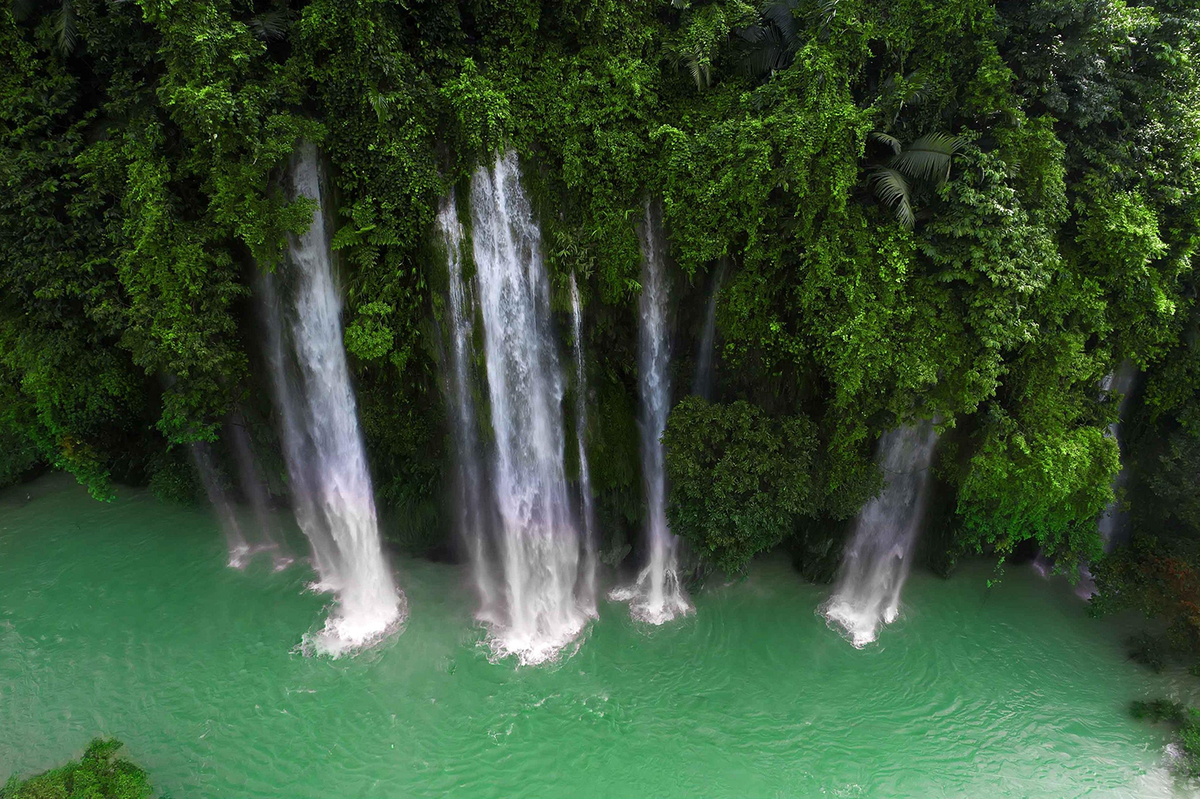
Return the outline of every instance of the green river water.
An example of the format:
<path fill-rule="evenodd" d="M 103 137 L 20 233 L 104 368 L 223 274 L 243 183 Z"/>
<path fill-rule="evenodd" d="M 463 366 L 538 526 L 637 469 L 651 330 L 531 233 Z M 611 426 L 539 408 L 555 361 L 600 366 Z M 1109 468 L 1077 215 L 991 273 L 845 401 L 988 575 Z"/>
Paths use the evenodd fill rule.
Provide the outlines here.
<path fill-rule="evenodd" d="M 223 539 L 208 513 L 159 504 L 146 492 L 124 491 L 114 504 L 95 503 L 68 479 L 56 476 L 0 493 L 0 777 L 43 770 L 78 755 L 95 734 L 115 735 L 127 742 L 129 756 L 148 769 L 157 788 L 174 797 L 784 797 L 1142 797 L 1194 795 L 1167 770 L 1167 732 L 1128 718 L 1128 701 L 1190 691 L 1188 677 L 1151 675 L 1126 659 L 1120 622 L 1091 620 L 1064 581 L 1039 580 L 1027 567 L 1011 567 L 998 587 L 988 589 L 989 564 L 968 565 L 948 582 L 917 572 L 904 589 L 904 616 L 864 651 L 850 647 L 814 612 L 828 588 L 804 584 L 784 562 L 767 560 L 736 584 L 711 586 L 695 597 L 696 615 L 650 630 L 630 620 L 625 606 L 606 603 L 575 653 L 550 666 L 524 668 L 488 662 L 461 568 L 406 559 L 395 565 L 411 611 L 405 631 L 375 650 L 342 660 L 305 657 L 295 649 L 303 633 L 321 622 L 328 598 L 305 591 L 311 572 L 303 563 L 275 574 L 264 556 L 241 572 L 227 568 Z"/>

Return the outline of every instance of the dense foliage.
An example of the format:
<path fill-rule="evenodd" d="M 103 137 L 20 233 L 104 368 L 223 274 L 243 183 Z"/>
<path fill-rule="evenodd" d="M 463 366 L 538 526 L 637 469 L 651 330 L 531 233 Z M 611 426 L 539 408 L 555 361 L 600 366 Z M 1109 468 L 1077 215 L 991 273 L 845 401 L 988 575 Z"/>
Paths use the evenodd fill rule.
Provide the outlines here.
<path fill-rule="evenodd" d="M 674 409 L 662 441 L 671 454 L 669 476 L 672 487 L 668 511 L 672 531 L 689 541 L 696 551 L 719 567 L 731 572 L 742 571 L 754 553 L 778 545 L 795 526 L 797 515 L 813 512 L 813 458 L 817 443 L 811 422 L 805 417 L 789 417 L 775 422 L 744 400 L 727 405 L 711 405 L 696 396 L 685 399 Z"/>
<path fill-rule="evenodd" d="M 506 145 L 522 154 L 560 304 L 569 273 L 582 281 L 593 410 L 589 441 L 599 516 L 612 551 L 638 534 L 641 490 L 635 471 L 637 224 L 646 196 L 660 197 L 676 278 L 676 387 L 687 387 L 711 274 L 723 264 L 717 318 L 719 354 L 714 405 L 685 400 L 673 413 L 667 435 L 672 521 L 705 559 L 731 569 L 800 530 L 837 529 L 880 484 L 871 449 L 880 432 L 914 418 L 939 418 L 945 428 L 938 476 L 948 492 L 954 548 L 1008 554 L 1030 540 L 1067 566 L 1102 556 L 1095 521 L 1111 498 L 1119 447 L 1106 431 L 1118 404 L 1099 390 L 1102 377 L 1130 358 L 1143 374 L 1125 459 L 1137 474 L 1128 491 L 1139 543 L 1097 574 L 1110 602 L 1195 619 L 1194 571 L 1200 564 L 1200 326 L 1195 265 L 1200 230 L 1200 11 L 1183 0 L 778 0 L 469 0 L 205 0 L 201 2 L 74 0 L 41 4 L 11 0 L 0 16 L 0 484 L 44 465 L 70 470 L 102 499 L 114 480 L 180 487 L 189 442 L 216 440 L 233 413 L 252 421 L 269 449 L 271 424 L 252 297 L 256 274 L 277 264 L 286 232 L 303 229 L 310 209 L 285 200 L 279 177 L 298 138 L 322 145 L 336 186 L 336 242 L 346 295 L 345 328 L 377 490 L 393 533 L 432 547 L 449 535 L 441 509 L 447 465 L 439 364 L 443 274 L 430 238 L 439 198 Z"/>
<path fill-rule="evenodd" d="M 148 799 L 152 792 L 146 773 L 139 767 L 116 755 L 123 746 L 121 742 L 110 739 L 95 739 L 88 747 L 81 759 L 20 782 L 15 775 L 0 789 L 0 799 Z"/>

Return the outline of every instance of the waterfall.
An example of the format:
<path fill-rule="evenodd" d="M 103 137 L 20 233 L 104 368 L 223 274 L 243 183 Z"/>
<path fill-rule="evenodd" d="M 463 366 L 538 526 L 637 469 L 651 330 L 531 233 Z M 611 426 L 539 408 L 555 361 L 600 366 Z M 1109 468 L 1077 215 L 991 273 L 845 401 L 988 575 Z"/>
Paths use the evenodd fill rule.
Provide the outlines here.
<path fill-rule="evenodd" d="M 215 512 L 225 537 L 229 554 L 228 566 L 239 569 L 243 568 L 248 560 L 250 549 L 235 513 L 233 505 L 223 484 L 209 444 L 205 442 L 194 442 L 189 447 L 191 455 L 207 497 Z"/>
<path fill-rule="evenodd" d="M 1129 477 L 1122 458 L 1122 465 L 1112 484 L 1114 498 L 1105 509 L 1098 522 L 1098 529 L 1104 544 L 1105 552 L 1111 551 L 1114 546 L 1126 537 L 1130 514 L 1124 509 L 1121 496 L 1128 481 Z M 1102 384 L 1102 391 L 1107 396 L 1119 394 L 1118 419 L 1108 426 L 1108 434 L 1122 447 L 1121 427 L 1128 400 L 1137 376 L 1136 366 L 1130 360 L 1124 360 L 1114 372 L 1107 375 Z"/>
<path fill-rule="evenodd" d="M 1124 452 L 1121 452 L 1121 468 L 1110 483 L 1115 497 L 1106 506 L 1097 522 L 1097 528 L 1105 552 L 1111 552 L 1114 546 L 1126 538 L 1130 514 L 1123 507 L 1122 494 L 1129 478 L 1124 462 Z M 1123 450 L 1121 427 L 1128 399 L 1137 377 L 1137 367 L 1129 360 L 1124 360 L 1115 370 L 1104 377 L 1100 386 L 1101 399 L 1111 401 L 1112 395 L 1119 394 L 1117 420 L 1108 425 L 1106 435 L 1116 441 L 1119 447 Z M 1078 567 L 1078 580 L 1075 586 L 1075 594 L 1085 600 L 1090 599 L 1096 592 L 1096 586 L 1088 562 L 1079 562 Z"/>
<path fill-rule="evenodd" d="M 260 533 L 260 543 L 255 546 L 252 552 L 264 551 L 272 554 L 274 570 L 279 571 L 290 565 L 293 559 L 283 551 L 282 536 L 270 508 L 269 493 L 242 418 L 238 412 L 225 427 L 230 440 L 238 469 L 239 483 L 243 496 L 250 504 L 255 522 Z"/>
<path fill-rule="evenodd" d="M 884 473 L 885 483 L 882 491 L 865 505 L 857 518 L 852 536 L 845 552 L 834 592 L 822 610 L 827 619 L 843 628 L 854 646 L 861 647 L 875 640 L 880 626 L 895 620 L 899 613 L 900 593 L 911 566 L 913 547 L 920 529 L 927 492 L 929 472 L 937 436 L 931 421 L 903 426 L 884 434 L 879 441 L 877 458 Z"/>
<path fill-rule="evenodd" d="M 487 387 L 494 444 L 491 484 L 498 516 L 498 568 L 503 604 L 494 618 L 490 643 L 496 656 L 515 655 L 524 665 L 552 658 L 581 632 L 587 620 L 587 604 L 575 596 L 580 560 L 580 537 L 574 524 L 564 466 L 563 385 L 551 321 L 549 280 L 543 265 L 540 232 L 521 184 L 516 154 L 509 152 L 498 157 L 492 169 L 478 168 L 471 179 L 472 252 L 476 271 L 476 295 L 483 327 Z M 476 569 L 492 568 L 492 564 L 477 564 Z"/>
<path fill-rule="evenodd" d="M 437 225 L 447 257 L 450 357 L 451 367 L 447 373 L 447 390 L 453 415 L 453 435 L 457 473 L 455 477 L 455 503 L 456 521 L 470 560 L 473 581 L 480 600 L 479 620 L 495 624 L 501 620 L 497 590 L 489 566 L 491 559 L 487 539 L 489 499 L 485 499 L 484 467 L 481 462 L 476 407 L 473 394 L 471 361 L 476 310 L 463 276 L 462 240 L 463 231 L 453 191 L 443 204 L 438 216 Z"/>
<path fill-rule="evenodd" d="M 575 422 L 579 467 L 580 504 L 584 537 L 579 592 L 581 606 L 589 616 L 596 616 L 596 574 L 597 546 L 595 528 L 595 518 L 589 468 L 585 444 L 587 421 L 587 387 L 583 349 L 581 303 L 575 273 L 570 275 L 570 293 L 572 313 L 573 348 L 576 368 L 575 402 Z"/>
<path fill-rule="evenodd" d="M 312 222 L 305 234 L 289 237 L 288 259 L 282 275 L 265 275 L 262 290 L 266 313 L 268 359 L 274 383 L 294 508 L 299 525 L 310 541 L 319 581 L 315 587 L 336 593 L 337 604 L 320 633 L 306 637 L 306 649 L 335 656 L 373 642 L 398 625 L 403 617 L 403 596 L 398 590 L 383 556 L 370 477 L 356 415 L 356 405 L 342 342 L 341 303 L 334 278 L 329 238 L 323 211 L 319 159 L 315 145 L 301 143 L 290 165 L 291 195 L 315 201 Z"/>
<path fill-rule="evenodd" d="M 711 399 L 713 387 L 713 368 L 715 333 L 715 322 L 719 290 L 723 281 L 726 263 L 723 259 L 713 276 L 712 285 L 706 308 L 705 320 L 697 354 L 697 364 L 691 392 L 707 400 Z"/>
<path fill-rule="evenodd" d="M 665 455 L 661 439 L 670 409 L 670 385 L 668 371 L 670 348 L 667 314 L 669 287 L 665 268 L 660 214 L 656 206 L 647 203 L 644 221 L 640 231 L 643 260 L 639 337 L 639 377 L 641 400 L 640 431 L 644 486 L 647 504 L 648 562 L 632 586 L 612 592 L 612 599 L 631 601 L 631 614 L 636 618 L 654 624 L 661 624 L 692 610 L 679 582 L 677 559 L 677 539 L 669 530 L 666 515 Z"/>

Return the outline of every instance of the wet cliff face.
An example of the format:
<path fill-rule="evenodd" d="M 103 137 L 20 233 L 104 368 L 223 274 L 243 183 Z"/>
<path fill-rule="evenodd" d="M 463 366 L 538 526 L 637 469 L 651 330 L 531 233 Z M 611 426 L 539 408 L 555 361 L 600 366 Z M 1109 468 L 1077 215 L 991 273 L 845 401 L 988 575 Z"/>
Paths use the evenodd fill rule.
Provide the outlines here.
<path fill-rule="evenodd" d="M 257 273 L 274 271 L 312 213 L 291 201 L 286 168 L 299 140 L 317 141 L 329 157 L 328 229 L 338 264 L 342 337 L 383 528 L 404 549 L 442 553 L 453 538 L 454 441 L 441 368 L 445 279 L 433 251 L 437 212 L 452 186 L 464 197 L 475 169 L 508 147 L 525 159 L 525 190 L 539 222 L 556 351 L 570 351 L 568 281 L 575 274 L 583 307 L 594 398 L 587 444 L 601 554 L 632 567 L 644 550 L 647 500 L 639 437 L 638 337 L 643 258 L 637 231 L 647 197 L 660 203 L 673 293 L 672 407 L 703 373 L 705 330 L 714 330 L 714 400 L 750 402 L 776 423 L 802 416 L 816 425 L 815 483 L 803 548 L 823 558 L 839 524 L 856 515 L 881 478 L 872 458 L 880 435 L 913 419 L 940 417 L 961 434 L 941 479 L 948 497 L 947 551 L 1014 551 L 1030 540 L 1064 560 L 1100 558 L 1100 520 L 1122 465 L 1098 383 L 1127 357 L 1144 370 L 1149 423 L 1166 448 L 1130 460 L 1130 535 L 1136 537 L 1142 487 L 1151 523 L 1186 541 L 1199 534 L 1187 482 L 1194 476 L 1197 392 L 1195 237 L 1200 197 L 1195 181 L 1197 71 L 1191 53 L 1198 13 L 1164 1 L 1110 14 L 1074 3 L 949 3 L 936 14 L 895 14 L 885 8 L 673 6 L 561 3 L 339 7 L 173 12 L 79 0 L 66 7 L 22 8 L 2 30 L 5 57 L 0 152 L 13 190 L 0 197 L 0 230 L 9 231 L 0 272 L 0 483 L 39 465 L 69 470 L 106 499 L 114 482 L 151 482 L 166 495 L 200 488 L 187 448 L 208 441 L 224 474 L 237 471 L 220 429 L 236 408 L 271 430 L 275 420 L 254 296 Z M 729 263 L 713 314 L 707 312 L 714 272 Z M 574 453 L 563 467 L 575 492 Z M 268 478 L 280 496 L 282 464 Z"/>

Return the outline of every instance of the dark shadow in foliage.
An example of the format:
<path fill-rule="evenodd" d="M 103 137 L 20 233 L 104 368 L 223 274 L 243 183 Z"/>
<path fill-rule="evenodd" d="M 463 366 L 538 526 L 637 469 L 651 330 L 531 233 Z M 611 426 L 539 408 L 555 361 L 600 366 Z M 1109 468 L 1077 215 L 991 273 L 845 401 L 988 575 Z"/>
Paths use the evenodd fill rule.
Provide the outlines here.
<path fill-rule="evenodd" d="M 789 67 L 802 43 L 800 23 L 804 17 L 815 18 L 817 31 L 824 36 L 837 14 L 838 0 L 816 0 L 812 2 L 797 0 L 773 0 L 760 9 L 758 21 L 736 31 L 734 44 L 737 69 L 741 74 L 757 79 L 766 78 Z"/>
<path fill-rule="evenodd" d="M 1126 644 L 1129 659 L 1146 667 L 1156 673 L 1160 673 L 1166 666 L 1169 655 L 1169 648 L 1164 638 L 1144 631 L 1128 637 Z"/>

